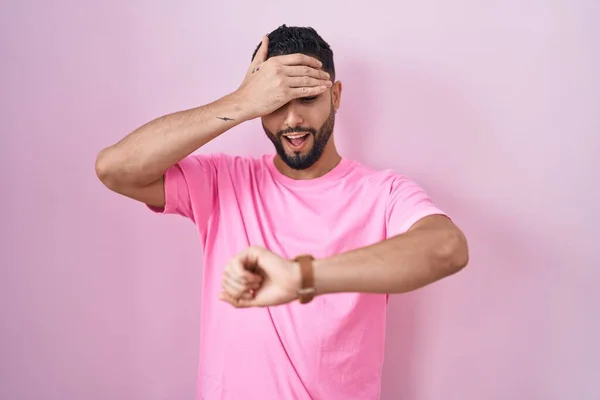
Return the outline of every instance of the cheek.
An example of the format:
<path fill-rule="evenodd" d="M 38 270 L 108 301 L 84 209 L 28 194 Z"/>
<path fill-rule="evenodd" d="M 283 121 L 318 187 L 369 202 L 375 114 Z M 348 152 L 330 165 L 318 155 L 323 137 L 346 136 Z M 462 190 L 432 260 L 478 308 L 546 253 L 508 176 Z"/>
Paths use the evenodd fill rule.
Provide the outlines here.
<path fill-rule="evenodd" d="M 331 98 L 323 96 L 312 103 L 305 106 L 304 110 L 305 120 L 310 123 L 314 127 L 318 127 L 327 120 L 330 114 L 332 107 L 331 102 Z"/>
<path fill-rule="evenodd" d="M 267 130 L 267 133 L 270 133 L 274 135 L 277 133 L 280 128 L 280 125 L 278 125 L 278 119 L 273 117 L 272 115 L 268 115 L 270 116 L 262 117 L 262 125 L 265 130 Z"/>

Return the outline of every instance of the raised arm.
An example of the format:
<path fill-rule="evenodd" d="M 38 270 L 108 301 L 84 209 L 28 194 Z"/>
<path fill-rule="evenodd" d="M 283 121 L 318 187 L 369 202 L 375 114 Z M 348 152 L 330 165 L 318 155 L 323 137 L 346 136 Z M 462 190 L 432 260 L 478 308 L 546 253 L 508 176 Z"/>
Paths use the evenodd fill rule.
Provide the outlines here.
<path fill-rule="evenodd" d="M 243 110 L 242 103 L 232 94 L 205 106 L 178 112 L 160 117 L 140 127 L 115 144 L 100 151 L 96 161 L 96 173 L 105 186 L 118 193 L 156 207 L 163 207 L 165 203 L 164 188 L 164 173 L 172 166 L 227 130 L 248 119 L 248 113 Z"/>
<path fill-rule="evenodd" d="M 331 86 L 328 74 L 320 69 L 321 63 L 314 58 L 300 54 L 295 54 L 276 57 L 267 60 L 268 38 L 265 37 L 240 87 L 234 92 L 212 103 L 199 107 L 166 115 L 145 124 L 115 144 L 100 151 L 96 161 L 96 172 L 99 178 L 109 189 L 152 206 L 161 207 L 165 206 L 164 183 L 164 175 L 168 169 L 210 141 L 238 124 L 273 112 L 294 98 L 318 95 Z"/>

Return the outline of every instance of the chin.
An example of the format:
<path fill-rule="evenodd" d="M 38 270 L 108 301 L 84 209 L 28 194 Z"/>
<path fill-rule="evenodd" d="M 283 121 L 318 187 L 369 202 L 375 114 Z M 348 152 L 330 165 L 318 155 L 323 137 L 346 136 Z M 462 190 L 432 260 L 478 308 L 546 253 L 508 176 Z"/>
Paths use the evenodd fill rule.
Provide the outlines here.
<path fill-rule="evenodd" d="M 288 156 L 292 157 L 299 156 L 297 155 L 305 156 L 311 152 L 312 148 L 306 148 L 308 149 L 296 150 L 287 150 L 286 153 Z"/>

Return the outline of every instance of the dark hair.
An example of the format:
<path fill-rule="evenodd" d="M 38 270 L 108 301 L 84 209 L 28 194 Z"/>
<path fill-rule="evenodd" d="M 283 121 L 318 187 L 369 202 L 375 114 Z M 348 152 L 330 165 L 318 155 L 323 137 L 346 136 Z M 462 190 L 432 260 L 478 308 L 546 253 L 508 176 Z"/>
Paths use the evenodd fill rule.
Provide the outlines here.
<path fill-rule="evenodd" d="M 296 53 L 300 53 L 314 57 L 321 61 L 323 65 L 322 69 L 330 74 L 332 81 L 335 81 L 335 70 L 333 57 L 333 53 L 328 43 L 311 27 L 289 27 L 283 24 L 268 35 L 269 41 L 267 59 L 271 57 Z M 260 46 L 259 43 L 252 56 L 253 60 Z"/>

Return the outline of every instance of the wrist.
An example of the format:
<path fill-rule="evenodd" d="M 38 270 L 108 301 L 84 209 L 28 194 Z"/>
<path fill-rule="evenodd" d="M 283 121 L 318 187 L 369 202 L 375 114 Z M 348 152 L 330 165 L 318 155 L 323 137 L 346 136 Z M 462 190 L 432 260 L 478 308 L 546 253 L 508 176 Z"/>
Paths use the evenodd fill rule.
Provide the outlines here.
<path fill-rule="evenodd" d="M 315 295 L 320 295 L 334 293 L 338 291 L 332 286 L 332 278 L 333 280 L 333 286 L 337 280 L 335 275 L 331 275 L 331 265 L 329 258 L 321 258 L 319 259 L 315 259 L 313 263 L 313 275 L 315 291 Z"/>
<path fill-rule="evenodd" d="M 242 92 L 239 89 L 226 96 L 226 99 L 232 104 L 235 109 L 235 111 L 239 116 L 242 121 L 246 121 L 254 119 L 260 115 L 253 108 L 253 104 L 254 102 L 250 99 Z"/>
<path fill-rule="evenodd" d="M 320 271 L 322 267 L 322 260 L 324 259 L 315 259 L 313 262 L 313 278 L 315 290 L 315 295 L 319 295 L 324 294 L 323 287 L 322 277 L 321 276 Z"/>
<path fill-rule="evenodd" d="M 302 277 L 301 266 L 299 262 L 292 260 L 291 269 L 290 267 L 291 273 L 291 287 L 294 294 L 295 298 L 299 298 L 299 291 L 302 287 Z"/>
<path fill-rule="evenodd" d="M 314 272 L 313 267 L 314 257 L 309 254 L 304 254 L 293 259 L 294 265 L 292 269 L 294 278 L 298 282 L 296 285 L 297 289 L 295 295 L 299 302 L 303 304 L 311 302 L 316 293 L 314 282 Z"/>

